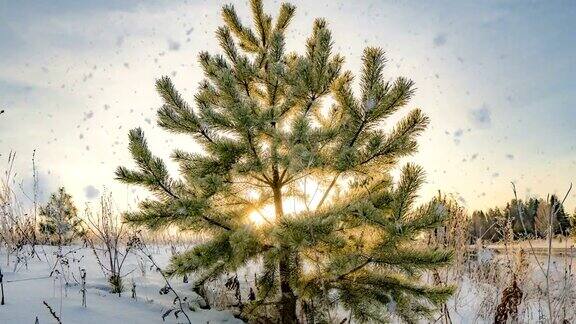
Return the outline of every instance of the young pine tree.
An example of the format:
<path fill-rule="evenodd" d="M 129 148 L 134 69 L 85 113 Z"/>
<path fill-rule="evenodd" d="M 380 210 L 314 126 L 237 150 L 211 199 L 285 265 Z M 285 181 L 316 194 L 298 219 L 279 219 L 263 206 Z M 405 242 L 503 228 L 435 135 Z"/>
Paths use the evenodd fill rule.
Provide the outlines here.
<path fill-rule="evenodd" d="M 62 245 L 70 243 L 73 239 L 82 235 L 84 231 L 81 225 L 81 221 L 77 216 L 77 210 L 72 199 L 71 195 L 67 193 L 62 186 L 57 192 L 51 194 L 49 200 L 45 206 L 40 207 L 39 213 L 42 218 L 39 224 L 39 231 L 48 238 L 52 244 Z"/>
<path fill-rule="evenodd" d="M 156 87 L 165 104 L 158 110 L 158 124 L 169 132 L 188 134 L 203 147 L 200 152 L 175 151 L 171 157 L 180 167 L 181 178 L 171 178 L 162 160 L 150 152 L 141 128 L 129 132 L 129 148 L 137 165 L 135 170 L 119 166 L 115 176 L 125 183 L 143 185 L 155 194 L 154 198 L 142 201 L 138 211 L 125 214 L 125 222 L 155 230 L 174 225 L 185 231 L 209 233 L 211 240 L 173 258 L 170 271 L 175 274 L 197 273 L 196 292 L 203 293 L 203 282 L 243 267 L 250 260 L 260 261 L 255 300 L 241 307 L 242 318 L 254 320 L 277 309 L 275 321 L 295 323 L 305 316 L 308 322 L 322 322 L 330 308 L 347 309 L 356 321 L 383 321 L 394 315 L 409 322 L 428 314 L 450 296 L 453 287 L 426 285 L 419 280 L 419 273 L 448 264 L 452 255 L 449 251 L 427 249 L 424 244 L 413 243 L 424 232 L 441 225 L 445 214 L 442 204 L 433 202 L 415 207 L 417 192 L 423 181 L 423 169 L 410 163 L 403 167 L 398 182 L 394 183 L 390 175 L 398 160 L 415 152 L 417 148 L 416 137 L 427 127 L 428 119 L 419 109 L 410 110 L 390 131 L 382 128 L 383 121 L 406 106 L 414 91 L 413 82 L 402 77 L 388 82 L 384 76 L 385 56 L 380 48 L 365 48 L 359 80 L 359 97 L 353 91 L 353 74 L 342 69 L 344 59 L 333 52 L 333 44 L 326 20 L 316 19 L 304 53 L 286 53 L 285 32 L 296 10 L 291 4 L 282 4 L 275 20 L 264 12 L 261 0 L 251 0 L 254 30 L 241 22 L 232 5 L 223 6 L 222 14 L 225 25 L 215 32 L 224 54 L 200 53 L 199 60 L 206 76 L 195 96 L 195 108 L 185 101 L 168 77 L 159 78 Z M 258 225 L 249 220 L 254 213 L 261 213 L 262 224 Z M 274 209 L 273 215 L 265 214 L 266 209 Z"/>

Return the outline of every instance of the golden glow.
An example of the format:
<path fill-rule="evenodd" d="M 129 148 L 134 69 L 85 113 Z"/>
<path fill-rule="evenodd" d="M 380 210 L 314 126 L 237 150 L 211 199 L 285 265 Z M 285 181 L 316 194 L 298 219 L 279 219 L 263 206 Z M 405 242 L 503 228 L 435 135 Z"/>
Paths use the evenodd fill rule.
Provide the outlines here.
<path fill-rule="evenodd" d="M 256 226 L 260 226 L 265 224 L 269 222 L 271 223 L 274 222 L 275 218 L 275 210 L 273 205 L 267 205 L 260 209 L 254 211 L 249 214 L 249 220 L 252 224 Z"/>
<path fill-rule="evenodd" d="M 288 197 L 283 198 L 283 205 L 284 215 L 288 215 L 308 210 L 315 210 L 317 207 L 326 188 L 322 186 L 317 182 L 313 180 L 308 179 L 299 183 L 298 188 L 306 197 L 306 203 L 302 198 Z M 267 223 L 274 223 L 276 218 L 274 204 L 270 203 L 259 209 L 252 211 L 248 216 L 249 222 L 255 226 L 261 226 Z M 249 197 L 252 199 L 257 199 L 258 195 L 256 192 L 249 192 Z"/>

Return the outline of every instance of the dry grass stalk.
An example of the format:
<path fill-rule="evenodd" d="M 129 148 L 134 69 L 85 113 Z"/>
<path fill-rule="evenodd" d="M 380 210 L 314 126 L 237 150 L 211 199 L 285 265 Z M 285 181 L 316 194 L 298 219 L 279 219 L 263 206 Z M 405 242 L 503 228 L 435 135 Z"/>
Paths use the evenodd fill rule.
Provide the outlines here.
<path fill-rule="evenodd" d="M 524 293 L 520 287 L 521 283 L 525 277 L 528 266 L 524 250 L 520 249 L 517 255 L 516 266 L 513 272 L 511 281 L 508 287 L 503 290 L 501 301 L 497 308 L 494 323 L 507 323 L 508 321 L 517 322 L 518 320 L 518 309 L 524 295 Z"/>

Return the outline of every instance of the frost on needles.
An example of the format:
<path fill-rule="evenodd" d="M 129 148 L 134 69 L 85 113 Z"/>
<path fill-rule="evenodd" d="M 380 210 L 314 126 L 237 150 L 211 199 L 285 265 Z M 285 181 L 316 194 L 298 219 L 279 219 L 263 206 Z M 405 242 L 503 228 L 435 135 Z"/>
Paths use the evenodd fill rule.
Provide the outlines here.
<path fill-rule="evenodd" d="M 443 207 L 436 201 L 416 206 L 417 193 L 423 181 L 423 169 L 413 164 L 402 165 L 399 179 L 394 182 L 390 174 L 401 159 L 417 151 L 416 139 L 430 122 L 420 109 L 408 110 L 392 129 L 383 129 L 383 121 L 406 107 L 414 92 L 414 82 L 401 77 L 389 82 L 384 74 L 385 57 L 381 48 L 364 49 L 357 93 L 353 90 L 354 74 L 343 70 L 344 57 L 334 53 L 331 33 L 325 20 L 315 19 L 304 53 L 289 53 L 285 47 L 286 30 L 295 13 L 295 6 L 283 3 L 276 19 L 265 13 L 261 0 L 251 0 L 253 27 L 241 22 L 232 4 L 222 8 L 223 25 L 215 33 L 223 54 L 200 53 L 199 59 L 205 78 L 198 88 L 192 104 L 184 100 L 168 76 L 157 80 L 156 87 L 165 104 L 158 110 L 158 125 L 170 132 L 188 134 L 203 147 L 201 152 L 174 151 L 171 158 L 180 166 L 180 176 L 173 179 L 162 159 L 153 155 L 140 128 L 129 131 L 129 147 L 137 168 L 118 167 L 116 175 L 121 182 L 146 186 L 155 196 L 141 202 L 138 211 L 125 214 L 125 222 L 155 230 L 175 226 L 187 232 L 209 234 L 210 239 L 173 258 L 169 271 L 173 274 L 197 274 L 195 289 L 200 295 L 207 280 L 242 268 L 251 260 L 259 263 L 254 300 L 240 306 L 240 317 L 247 320 L 295 323 L 304 318 L 309 322 L 323 322 L 329 309 L 339 308 L 349 313 L 355 321 L 386 321 L 392 317 L 411 322 L 428 315 L 451 296 L 454 287 L 426 285 L 420 278 L 423 271 L 444 266 L 452 260 L 451 251 L 427 248 L 426 244 L 415 244 L 422 234 L 441 225 L 446 216 Z M 252 224 L 247 216 L 265 206 L 273 206 L 274 214 L 259 226 Z M 307 207 L 298 212 L 287 212 L 287 199 L 301 202 Z M 312 194 L 303 189 L 311 181 L 317 183 L 316 201 L 311 205 Z"/>

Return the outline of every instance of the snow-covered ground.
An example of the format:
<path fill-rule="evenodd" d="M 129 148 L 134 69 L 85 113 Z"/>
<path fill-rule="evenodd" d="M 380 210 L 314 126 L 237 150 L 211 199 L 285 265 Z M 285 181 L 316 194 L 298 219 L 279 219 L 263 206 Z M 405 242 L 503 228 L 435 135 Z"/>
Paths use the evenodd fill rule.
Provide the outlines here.
<path fill-rule="evenodd" d="M 68 264 L 56 267 L 59 271 L 50 276 L 56 260 L 57 247 L 45 246 L 36 248 L 38 256 L 17 259 L 13 254 L 7 263 L 5 250 L 0 251 L 0 266 L 4 275 L 5 305 L 0 306 L 0 324 L 25 323 L 34 323 L 37 317 L 40 324 L 55 322 L 44 301 L 61 317 L 63 323 L 94 323 L 98 324 L 117 323 L 163 323 L 162 315 L 174 307 L 174 295 L 158 293 L 165 285 L 164 280 L 142 253 L 130 254 L 123 268 L 125 291 L 119 296 L 108 292 L 108 283 L 97 262 L 91 249 L 78 246 L 64 247 Z M 518 272 L 514 253 L 502 253 L 502 247 L 483 249 L 476 259 L 440 272 L 442 280 L 458 284 L 457 292 L 447 305 L 453 323 L 493 323 L 496 308 L 502 296 L 502 292 L 511 282 L 510 270 Z M 523 296 L 519 309 L 519 322 L 534 323 L 545 321 L 548 313 L 545 278 L 543 272 L 547 270 L 547 257 L 540 255 L 538 266 L 534 256 L 527 252 L 525 256 L 526 264 L 521 272 Z M 551 257 L 550 271 L 551 303 L 556 321 L 566 318 L 571 321 L 576 319 L 576 286 L 571 255 L 567 255 L 565 248 L 562 254 Z M 242 323 L 227 311 L 194 309 L 186 311 L 192 323 Z M 189 283 L 184 283 L 182 278 L 172 278 L 170 282 L 181 297 L 187 299 L 194 307 L 197 297 L 191 290 L 192 277 Z M 159 266 L 164 267 L 174 251 L 170 246 L 150 246 L 149 251 Z M 243 292 L 253 285 L 253 279 L 258 265 L 251 264 L 237 274 Z M 82 306 L 81 286 L 76 282 L 80 280 L 80 269 L 85 269 L 87 274 L 87 307 Z M 165 323 L 187 323 L 181 314 L 177 319 L 172 311 L 165 319 Z M 234 304 L 225 294 L 213 290 L 212 295 L 220 299 L 220 304 Z M 227 278 L 221 278 L 211 286 L 222 287 Z M 132 281 L 136 287 L 136 299 L 131 298 Z"/>
<path fill-rule="evenodd" d="M 574 276 L 573 251 L 573 245 L 560 242 L 554 245 L 548 267 L 548 257 L 545 251 L 545 241 L 533 241 L 531 249 L 526 242 L 516 243 L 511 246 L 495 245 L 479 251 L 475 260 L 470 260 L 459 266 L 455 265 L 442 275 L 448 273 L 449 282 L 456 283 L 458 287 L 455 294 L 448 303 L 451 319 L 455 323 L 493 323 L 497 307 L 501 302 L 504 289 L 508 288 L 511 284 L 514 272 L 517 279 L 518 285 L 522 292 L 521 302 L 518 306 L 518 323 L 561 323 L 565 321 L 572 324 L 576 319 L 576 280 Z M 521 259 L 518 252 L 522 247 L 524 254 Z M 553 320 L 549 318 L 549 306 L 552 310 Z M 550 292 L 549 299 L 546 291 Z"/>
<path fill-rule="evenodd" d="M 4 275 L 4 283 L 5 305 L 0 306 L 0 324 L 34 323 L 37 317 L 40 324 L 56 322 L 43 302 L 45 301 L 61 318 L 63 323 L 92 323 L 96 324 L 119 323 L 163 323 L 162 315 L 173 306 L 174 295 L 170 293 L 161 295 L 159 291 L 165 284 L 161 276 L 144 257 L 130 254 L 124 266 L 124 273 L 130 273 L 123 279 L 127 290 L 120 296 L 109 293 L 107 281 L 90 249 L 76 246 L 66 247 L 64 251 L 76 251 L 67 255 L 68 265 L 58 266 L 59 272 L 49 276 L 56 261 L 55 252 L 57 248 L 50 246 L 36 247 L 39 257 L 28 257 L 17 263 L 13 254 L 8 265 L 4 249 L 0 253 L 0 266 Z M 198 309 L 187 313 L 192 323 L 242 323 L 228 312 Z M 173 278 L 171 283 L 180 296 L 192 301 L 196 300 L 196 296 L 191 290 L 191 284 L 183 283 L 181 278 Z M 151 251 L 156 262 L 162 267 L 167 264 L 171 253 L 168 247 L 154 247 Z M 75 282 L 80 280 L 80 269 L 86 269 L 87 307 L 82 306 L 81 286 Z M 181 314 L 178 319 L 172 313 L 166 317 L 165 323 L 187 323 Z M 136 286 L 136 299 L 131 298 L 132 280 Z M 66 286 L 64 276 L 70 284 Z"/>

